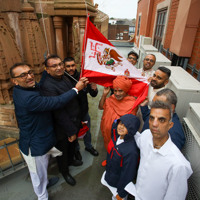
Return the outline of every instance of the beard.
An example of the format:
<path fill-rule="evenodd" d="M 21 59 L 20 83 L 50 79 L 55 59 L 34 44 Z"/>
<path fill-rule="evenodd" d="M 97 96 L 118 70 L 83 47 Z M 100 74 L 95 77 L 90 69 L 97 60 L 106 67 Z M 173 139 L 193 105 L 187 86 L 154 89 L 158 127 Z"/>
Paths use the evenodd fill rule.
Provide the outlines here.
<path fill-rule="evenodd" d="M 162 83 L 158 84 L 156 81 L 152 80 L 150 83 L 150 84 L 154 89 L 158 89 L 164 87 L 165 86 L 164 83 Z"/>

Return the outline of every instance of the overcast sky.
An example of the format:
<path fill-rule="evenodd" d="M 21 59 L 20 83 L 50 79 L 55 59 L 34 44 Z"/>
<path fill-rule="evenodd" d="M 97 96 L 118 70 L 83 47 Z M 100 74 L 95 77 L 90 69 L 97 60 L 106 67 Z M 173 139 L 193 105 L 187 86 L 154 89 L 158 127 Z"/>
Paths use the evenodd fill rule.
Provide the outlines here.
<path fill-rule="evenodd" d="M 113 17 L 116 18 L 124 18 L 131 19 L 136 18 L 137 8 L 137 4 L 138 0 L 94 0 L 94 5 L 96 2 L 99 6 L 98 9 L 102 11 L 107 14 L 108 14 L 109 18 Z"/>

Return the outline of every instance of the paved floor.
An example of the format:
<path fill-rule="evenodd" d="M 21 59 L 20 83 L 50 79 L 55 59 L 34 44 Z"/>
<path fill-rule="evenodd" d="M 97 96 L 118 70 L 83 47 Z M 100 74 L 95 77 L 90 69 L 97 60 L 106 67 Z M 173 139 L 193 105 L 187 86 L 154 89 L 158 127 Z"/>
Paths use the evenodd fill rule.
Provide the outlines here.
<path fill-rule="evenodd" d="M 59 182 L 56 185 L 49 189 L 49 194 L 50 200 L 63 200 L 67 199 L 76 200 L 107 200 L 111 199 L 111 194 L 109 190 L 104 186 L 100 182 L 101 177 L 105 169 L 105 168 L 101 166 L 101 162 L 106 158 L 106 152 L 104 148 L 103 141 L 100 130 L 100 123 L 102 112 L 98 110 L 98 103 L 102 93 L 102 87 L 99 87 L 99 93 L 97 97 L 93 98 L 89 97 L 90 106 L 91 126 L 92 138 L 92 142 L 95 148 L 99 151 L 99 157 L 94 157 L 88 152 L 84 150 L 84 146 L 83 141 L 79 141 L 81 148 L 81 152 L 83 159 L 84 164 L 79 167 L 71 167 L 70 172 L 75 178 L 77 182 L 76 186 L 71 186 L 66 183 L 63 178 L 58 172 L 58 169 L 55 161 L 51 159 L 51 166 L 49 169 L 49 176 L 58 175 L 60 178 Z M 32 187 L 27 167 L 1 179 L 0 180 L 0 200 L 35 200 L 37 199 Z"/>
<path fill-rule="evenodd" d="M 112 195 L 108 189 L 100 183 L 101 177 L 105 169 L 101 166 L 101 162 L 106 158 L 106 153 L 104 148 L 103 141 L 100 130 L 100 124 L 102 113 L 102 111 L 98 110 L 98 103 L 102 93 L 103 87 L 99 86 L 99 93 L 97 97 L 93 98 L 89 96 L 89 102 L 90 108 L 89 112 L 91 117 L 91 124 L 92 140 L 94 147 L 98 150 L 100 154 L 98 157 L 94 157 L 84 150 L 84 146 L 83 141 L 79 141 L 81 148 L 81 152 L 83 159 L 84 164 L 79 167 L 71 167 L 69 172 L 73 175 L 77 182 L 76 186 L 71 186 L 66 183 L 63 178 L 58 172 L 56 162 L 53 162 L 49 170 L 49 176 L 58 175 L 60 178 L 59 182 L 56 185 L 49 189 L 49 194 L 50 200 L 64 200 L 68 199 L 75 200 L 110 200 Z M 28 169 L 24 168 L 10 175 L 0 179 L 0 200 L 37 200 L 36 196 L 33 190 L 29 175 Z M 117 49 L 126 57 L 128 52 L 133 49 L 125 47 L 121 47 Z"/>

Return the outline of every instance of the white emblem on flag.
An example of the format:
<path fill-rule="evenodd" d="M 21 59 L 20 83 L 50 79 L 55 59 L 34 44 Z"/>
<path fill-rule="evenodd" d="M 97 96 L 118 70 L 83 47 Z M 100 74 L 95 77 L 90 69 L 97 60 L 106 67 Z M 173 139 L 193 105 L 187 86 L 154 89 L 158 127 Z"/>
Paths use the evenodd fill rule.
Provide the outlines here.
<path fill-rule="evenodd" d="M 133 77 L 138 80 L 146 82 L 145 78 L 141 76 L 141 74 L 127 59 L 123 57 L 119 51 L 113 46 L 94 40 L 88 38 L 87 40 L 87 44 L 85 54 L 85 64 L 84 69 L 112 75 L 116 76 L 120 75 L 124 75 L 130 78 Z"/>

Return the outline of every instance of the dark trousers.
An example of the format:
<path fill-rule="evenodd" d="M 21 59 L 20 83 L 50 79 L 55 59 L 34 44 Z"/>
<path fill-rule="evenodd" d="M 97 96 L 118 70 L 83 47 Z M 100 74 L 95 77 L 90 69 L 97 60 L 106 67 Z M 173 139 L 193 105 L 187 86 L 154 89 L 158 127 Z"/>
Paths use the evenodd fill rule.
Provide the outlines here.
<path fill-rule="evenodd" d="M 58 141 L 56 145 L 55 145 L 57 149 L 58 149 L 63 153 L 62 156 L 57 156 L 57 161 L 60 173 L 64 174 L 62 175 L 69 173 L 69 171 L 68 166 L 73 162 L 75 150 L 75 146 L 76 142 L 75 141 L 71 143 L 71 142 L 68 141 L 68 138 L 64 138 L 63 140 Z"/>

